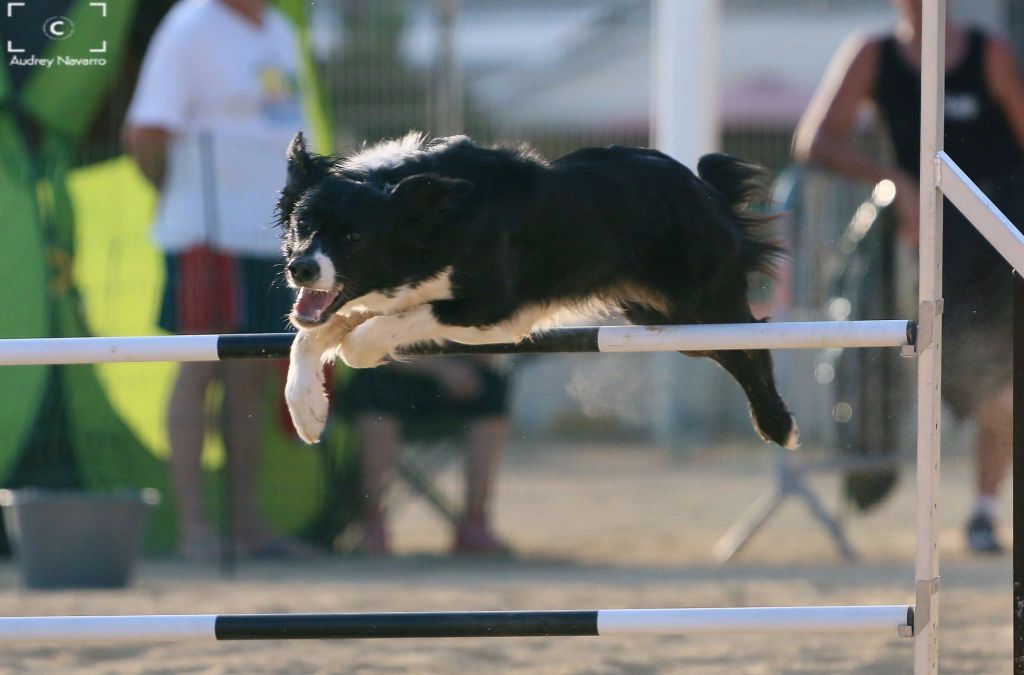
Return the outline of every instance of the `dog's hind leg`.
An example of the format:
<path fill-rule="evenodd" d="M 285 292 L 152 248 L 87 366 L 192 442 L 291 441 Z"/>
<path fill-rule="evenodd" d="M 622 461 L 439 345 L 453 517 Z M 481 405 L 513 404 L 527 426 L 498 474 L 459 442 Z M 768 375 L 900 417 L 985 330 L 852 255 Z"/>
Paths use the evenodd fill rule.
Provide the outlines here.
<path fill-rule="evenodd" d="M 795 449 L 799 444 L 799 430 L 793 417 L 776 389 L 771 356 L 768 350 L 719 350 L 696 353 L 682 352 L 691 356 L 708 356 L 721 365 L 740 385 L 747 396 L 755 429 L 764 440 L 774 442 L 788 449 Z M 744 310 L 731 318 L 725 312 L 715 312 L 720 315 L 715 317 L 704 315 L 698 321 L 692 312 L 673 310 L 665 313 L 635 304 L 628 304 L 623 308 L 627 318 L 635 324 L 651 325 L 710 323 L 751 323 L 756 321 L 744 303 Z"/>

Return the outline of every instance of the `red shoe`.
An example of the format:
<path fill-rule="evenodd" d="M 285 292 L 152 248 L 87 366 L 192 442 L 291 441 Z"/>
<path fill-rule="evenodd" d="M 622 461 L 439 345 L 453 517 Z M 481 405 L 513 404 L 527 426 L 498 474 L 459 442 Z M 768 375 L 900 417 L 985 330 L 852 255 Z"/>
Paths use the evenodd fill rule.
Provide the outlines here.
<path fill-rule="evenodd" d="M 453 553 L 464 554 L 503 556 L 510 556 L 512 552 L 511 547 L 490 530 L 486 523 L 463 520 L 456 526 L 455 538 L 453 549 Z"/>

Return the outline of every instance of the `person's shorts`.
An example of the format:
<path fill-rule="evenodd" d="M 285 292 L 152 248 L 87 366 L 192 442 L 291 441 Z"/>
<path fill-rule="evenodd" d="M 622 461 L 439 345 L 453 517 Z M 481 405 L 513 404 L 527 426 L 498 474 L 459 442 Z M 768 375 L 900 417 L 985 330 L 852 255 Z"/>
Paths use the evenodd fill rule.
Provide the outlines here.
<path fill-rule="evenodd" d="M 971 417 L 985 401 L 1012 384 L 1012 295 L 1007 284 L 998 284 L 996 288 L 979 289 L 973 292 L 958 292 L 953 290 L 945 295 L 943 322 L 942 371 L 942 398 L 960 419 Z"/>
<path fill-rule="evenodd" d="M 159 319 L 160 327 L 172 333 L 187 334 L 283 332 L 288 328 L 287 316 L 294 299 L 293 291 L 284 283 L 278 259 L 235 256 L 202 246 L 189 249 L 181 253 L 165 255 L 166 279 Z"/>
<path fill-rule="evenodd" d="M 362 413 L 391 414 L 405 419 L 418 416 L 446 416 L 464 419 L 507 415 L 508 406 L 508 375 L 502 370 L 473 359 L 453 356 L 439 358 L 463 359 L 476 369 L 483 385 L 477 395 L 467 399 L 451 398 L 436 380 L 429 376 L 405 371 L 386 365 L 375 368 L 354 370 L 338 398 L 338 410 L 346 417 Z"/>
<path fill-rule="evenodd" d="M 1012 383 L 1012 321 L 1013 289 L 1011 268 L 960 212 L 947 203 L 944 213 L 943 295 L 944 299 L 943 328 L 942 397 L 958 418 L 969 418 L 988 399 Z M 1016 190 L 1003 185 L 988 183 L 981 186 L 1014 223 L 1024 223 L 1024 201 Z"/>

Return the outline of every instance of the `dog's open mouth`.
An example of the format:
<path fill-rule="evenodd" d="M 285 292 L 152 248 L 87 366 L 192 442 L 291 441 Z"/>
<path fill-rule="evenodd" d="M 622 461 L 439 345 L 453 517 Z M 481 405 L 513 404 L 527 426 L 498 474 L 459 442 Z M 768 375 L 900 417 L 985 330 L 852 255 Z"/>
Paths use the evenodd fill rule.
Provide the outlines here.
<path fill-rule="evenodd" d="M 295 322 L 305 327 L 312 327 L 322 324 L 345 303 L 345 294 L 338 290 L 323 290 L 304 287 L 300 289 L 292 310 L 292 317 Z"/>

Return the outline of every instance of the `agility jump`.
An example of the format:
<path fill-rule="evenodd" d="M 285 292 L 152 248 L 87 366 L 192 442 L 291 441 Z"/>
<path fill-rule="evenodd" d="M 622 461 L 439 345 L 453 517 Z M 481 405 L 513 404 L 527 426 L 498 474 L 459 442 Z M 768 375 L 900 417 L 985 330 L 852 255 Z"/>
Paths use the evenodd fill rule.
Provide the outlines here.
<path fill-rule="evenodd" d="M 913 637 L 914 611 L 910 605 L 867 606 L 702 608 L 579 610 L 554 611 L 321 614 L 0 617 L 0 643 L 51 640 L 85 642 L 226 640 L 569 636 L 762 632 L 841 633 L 888 632 L 904 637 Z M 409 354 L 422 355 L 469 353 L 587 353 L 682 351 L 765 348 L 912 347 L 916 340 L 916 324 L 905 320 L 654 326 L 575 327 L 552 330 L 517 343 L 469 346 L 452 343 L 415 348 Z M 295 333 L 272 334 L 88 338 L 0 339 L 0 365 L 80 364 L 101 362 L 208 361 L 245 358 L 287 359 Z"/>

